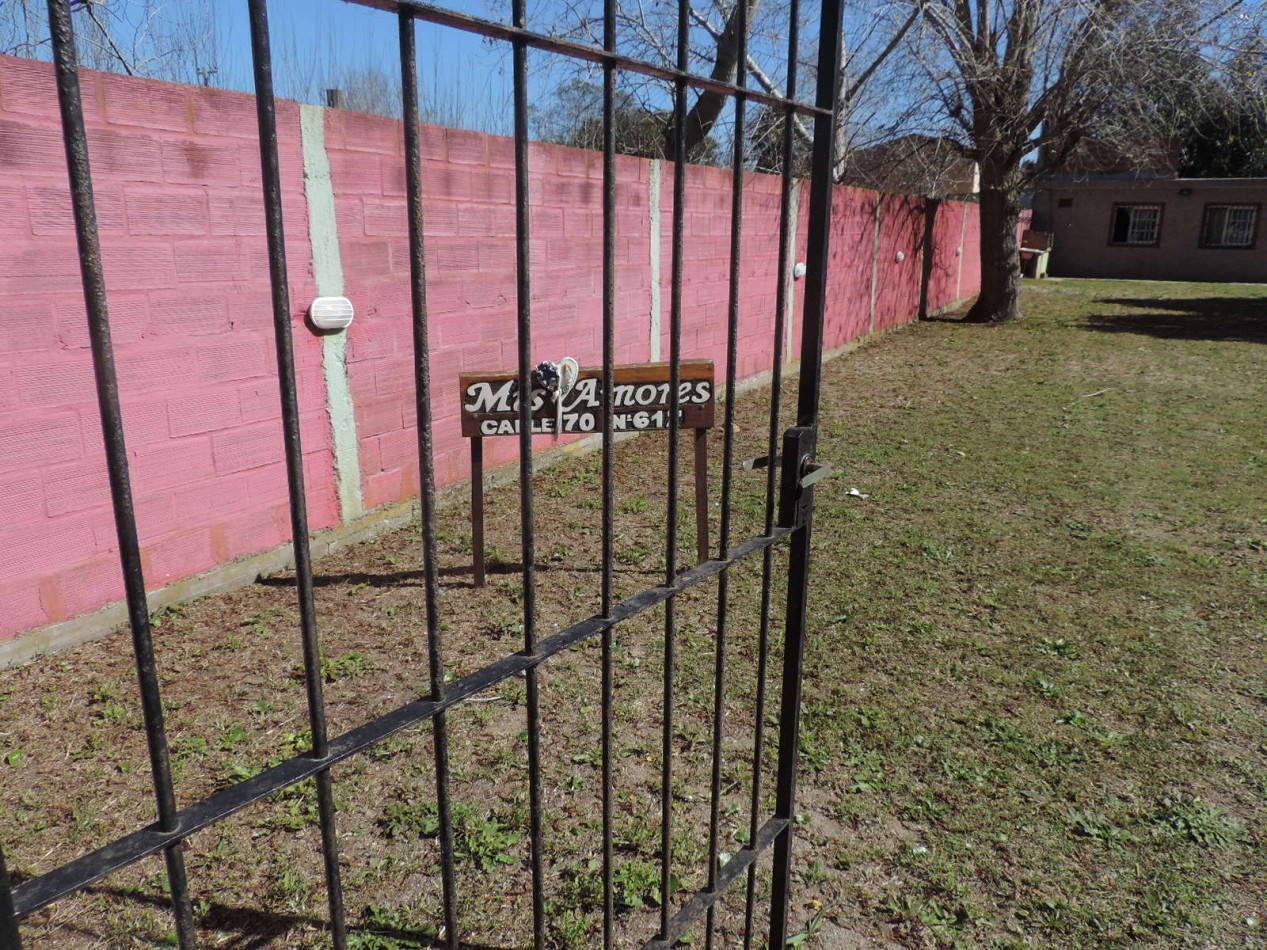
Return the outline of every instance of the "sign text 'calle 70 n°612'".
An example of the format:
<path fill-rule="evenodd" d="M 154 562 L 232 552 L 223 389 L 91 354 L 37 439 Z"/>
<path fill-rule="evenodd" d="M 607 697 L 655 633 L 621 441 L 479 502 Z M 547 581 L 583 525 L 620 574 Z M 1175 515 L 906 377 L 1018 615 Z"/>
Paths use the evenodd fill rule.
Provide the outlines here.
<path fill-rule="evenodd" d="M 613 430 L 617 432 L 669 429 L 671 406 L 670 366 L 666 363 L 648 363 L 614 367 Z M 518 375 L 514 371 L 460 374 L 462 434 L 470 438 L 512 435 L 519 433 Z M 575 387 L 564 397 L 561 416 L 549 392 L 534 388 L 532 395 L 532 430 L 534 434 L 584 434 L 602 431 L 602 367 L 581 368 Z M 714 368 L 712 360 L 687 360 L 680 363 L 679 402 L 679 421 L 682 428 L 707 429 L 714 425 Z"/>

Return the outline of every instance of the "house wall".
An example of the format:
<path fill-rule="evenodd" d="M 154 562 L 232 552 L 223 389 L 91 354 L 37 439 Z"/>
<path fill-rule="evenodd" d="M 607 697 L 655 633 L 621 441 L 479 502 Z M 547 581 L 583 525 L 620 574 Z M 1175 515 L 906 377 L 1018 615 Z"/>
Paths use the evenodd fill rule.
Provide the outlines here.
<path fill-rule="evenodd" d="M 289 523 L 254 100 L 247 95 L 85 72 L 82 80 L 125 429 L 147 585 L 152 590 L 289 541 Z M 46 64 L 0 56 L 0 496 L 0 640 L 86 614 L 122 596 L 52 69 Z M 365 512 L 413 497 L 418 487 L 402 127 L 388 119 L 279 102 L 278 121 L 292 314 L 311 528 L 356 524 Z M 437 477 L 442 486 L 468 477 L 468 449 L 458 430 L 458 372 L 509 368 L 515 361 L 515 249 L 512 141 L 504 138 L 423 126 L 426 253 Z M 601 155 L 536 143 L 530 147 L 533 359 L 570 355 L 591 364 L 601 358 Z M 921 199 L 836 187 L 825 341 L 829 348 L 916 317 L 925 213 Z M 621 156 L 617 166 L 617 360 L 634 362 L 668 357 L 673 201 L 673 165 Z M 687 168 L 682 355 L 714 359 L 724 374 L 731 180 L 724 169 Z M 767 370 L 774 356 L 773 323 L 777 295 L 790 292 L 789 354 L 799 352 L 803 282 L 777 288 L 780 179 L 746 174 L 738 372 L 741 379 Z M 939 209 L 930 310 L 977 291 L 976 206 L 946 202 Z M 310 299 L 335 287 L 354 300 L 358 317 L 347 335 L 318 337 L 304 323 Z M 810 187 L 797 184 L 795 260 L 806 257 Z M 518 440 L 493 438 L 485 447 L 489 465 L 512 461 Z"/>
<path fill-rule="evenodd" d="M 1154 181 L 1112 181 L 1054 184 L 1040 193 L 1035 204 L 1035 228 L 1053 232 L 1054 242 L 1048 272 L 1054 276 L 1101 278 L 1236 282 L 1259 282 L 1267 280 L 1267 236 L 1263 232 L 1262 210 L 1267 210 L 1267 180 L 1211 180 L 1173 179 Z M 1260 204 L 1258 241 L 1253 249 L 1201 248 L 1200 243 L 1206 204 Z M 1111 218 L 1115 204 L 1156 203 L 1163 206 L 1159 245 L 1155 247 L 1126 247 L 1109 245 Z M 1060 199 L 1072 199 L 1072 207 L 1059 207 Z"/>

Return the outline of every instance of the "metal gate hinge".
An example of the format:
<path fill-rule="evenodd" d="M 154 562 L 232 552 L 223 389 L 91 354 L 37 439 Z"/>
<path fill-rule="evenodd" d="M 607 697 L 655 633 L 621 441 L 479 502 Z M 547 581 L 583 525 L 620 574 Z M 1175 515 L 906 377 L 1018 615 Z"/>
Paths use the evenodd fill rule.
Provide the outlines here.
<path fill-rule="evenodd" d="M 811 486 L 817 482 L 821 481 L 829 477 L 833 474 L 833 469 L 829 464 L 823 463 L 807 463 L 804 469 L 800 482 L 800 487 L 803 489 Z"/>

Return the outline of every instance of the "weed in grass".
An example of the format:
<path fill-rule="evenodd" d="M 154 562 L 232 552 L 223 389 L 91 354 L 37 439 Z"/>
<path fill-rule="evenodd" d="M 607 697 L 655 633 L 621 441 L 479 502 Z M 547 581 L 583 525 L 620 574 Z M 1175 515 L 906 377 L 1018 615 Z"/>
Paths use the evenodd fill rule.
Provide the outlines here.
<path fill-rule="evenodd" d="M 1035 695 L 1047 698 L 1057 698 L 1062 694 L 1058 684 L 1040 677 L 1035 677 L 1030 686 L 1031 690 Z"/>
<path fill-rule="evenodd" d="M 825 920 L 826 912 L 821 910 L 808 921 L 804 930 L 787 938 L 787 946 L 793 948 L 809 945 L 815 943 L 815 938 L 820 935 Z"/>
<path fill-rule="evenodd" d="M 1170 711 L 1176 722 L 1191 732 L 1198 735 L 1209 735 L 1209 730 L 1203 721 L 1199 710 L 1192 703 L 1174 703 L 1169 707 Z"/>
<path fill-rule="evenodd" d="M 800 881 L 806 885 L 812 887 L 817 887 L 825 882 L 828 878 L 828 872 L 822 861 L 818 860 L 814 860 L 808 865 L 801 868 L 798 874 Z"/>
<path fill-rule="evenodd" d="M 361 914 L 359 925 L 348 933 L 348 950 L 411 950 L 433 946 L 438 932 L 428 915 L 411 906 L 388 907 L 370 903 Z"/>
<path fill-rule="evenodd" d="M 632 861 L 618 866 L 613 873 L 613 886 L 617 907 L 628 910 L 637 909 L 647 905 L 658 906 L 660 901 L 661 876 L 658 865 L 641 861 Z M 672 889 L 676 890 L 676 880 Z"/>
<path fill-rule="evenodd" d="M 573 910 L 560 910 L 556 902 L 547 902 L 548 930 L 547 936 L 551 947 L 557 950 L 584 950 L 589 944 L 589 936 L 594 926 L 589 919 Z"/>
<path fill-rule="evenodd" d="M 940 944 L 966 948 L 968 944 L 962 942 L 961 937 L 966 927 L 982 916 L 967 905 L 960 903 L 947 904 L 938 898 L 904 894 L 898 897 L 889 899 L 884 906 L 895 922 L 899 931 L 916 936 L 923 930 Z"/>
<path fill-rule="evenodd" d="M 1042 638 L 1036 646 L 1039 652 L 1047 655 L 1071 660 L 1080 658 L 1080 651 L 1076 645 L 1062 638 Z"/>
<path fill-rule="evenodd" d="M 946 817 L 950 811 L 949 805 L 929 792 L 923 792 L 906 805 L 904 812 L 907 818 L 916 821 L 936 822 Z"/>
<path fill-rule="evenodd" d="M 1150 819 L 1154 829 L 1159 833 L 1187 839 L 1207 847 L 1226 848 L 1247 837 L 1244 827 L 1227 817 L 1226 809 L 1204 803 L 1199 797 L 1190 797 L 1179 793 L 1167 794 L 1152 811 Z"/>
<path fill-rule="evenodd" d="M 273 702 L 265 699 L 261 699 L 252 704 L 251 711 L 253 715 L 260 716 L 264 716 L 271 712 L 276 708 Z"/>
<path fill-rule="evenodd" d="M 238 724 L 233 724 L 223 731 L 217 745 L 217 750 L 231 752 L 248 741 L 250 737 L 248 730 Z"/>
<path fill-rule="evenodd" d="M 250 765 L 237 762 L 232 762 L 223 772 L 220 783 L 222 787 L 234 785 L 251 778 L 263 771 L 263 767 L 256 765 Z"/>
<path fill-rule="evenodd" d="M 946 544 L 938 544 L 928 541 L 921 543 L 920 549 L 923 556 L 927 559 L 946 562 L 955 560 L 955 549 L 954 545 Z"/>
<path fill-rule="evenodd" d="M 361 652 L 354 651 L 336 659 L 331 659 L 323 656 L 321 662 L 321 673 L 323 680 L 327 683 L 333 683 L 346 678 L 352 678 L 366 674 L 372 667 L 367 657 Z M 299 671 L 301 678 L 304 670 L 300 666 Z"/>
<path fill-rule="evenodd" d="M 1094 810 L 1075 807 L 1070 807 L 1067 812 L 1067 820 L 1072 833 L 1106 843 L 1134 840 L 1128 830 L 1117 825 L 1108 816 Z"/>
<path fill-rule="evenodd" d="M 518 860 L 510 851 L 522 840 L 522 835 L 508 829 L 498 817 L 480 817 L 465 811 L 457 823 L 455 850 L 459 857 L 471 859 L 484 872 L 492 871 L 500 866 L 514 864 Z"/>
<path fill-rule="evenodd" d="M 435 802 L 398 801 L 389 804 L 385 810 L 381 823 L 390 837 L 398 837 L 409 834 L 425 837 L 432 837 L 439 833 L 440 825 L 438 807 Z"/>
<path fill-rule="evenodd" d="M 317 803 L 315 782 L 310 779 L 277 793 L 269 799 L 282 803 L 281 811 L 270 816 L 262 823 L 262 827 L 296 832 L 317 824 L 319 820 L 319 808 Z"/>
<path fill-rule="evenodd" d="M 300 914 L 306 913 L 312 904 L 315 893 L 315 886 L 306 873 L 285 859 L 281 859 L 274 871 L 273 890 L 275 898 L 290 912 Z"/>

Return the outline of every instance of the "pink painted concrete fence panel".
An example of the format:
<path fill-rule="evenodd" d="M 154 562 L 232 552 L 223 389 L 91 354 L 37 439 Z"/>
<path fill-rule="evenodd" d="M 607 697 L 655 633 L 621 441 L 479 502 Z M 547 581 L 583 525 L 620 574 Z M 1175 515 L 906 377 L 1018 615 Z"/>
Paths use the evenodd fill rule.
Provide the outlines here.
<path fill-rule="evenodd" d="M 84 72 L 84 98 L 126 438 L 147 584 L 154 589 L 246 554 L 275 547 L 289 538 L 266 249 L 252 97 Z M 9 209 L 0 256 L 0 294 L 6 313 L 22 317 L 0 333 L 0 493 L 6 500 L 6 517 L 0 524 L 0 638 L 90 611 L 122 595 L 52 69 L 47 65 L 0 56 L 0 205 Z M 310 509 L 315 528 L 338 520 L 319 343 L 301 329 L 302 305 L 312 296 L 297 105 L 282 103 L 279 118 L 297 360 Z"/>

